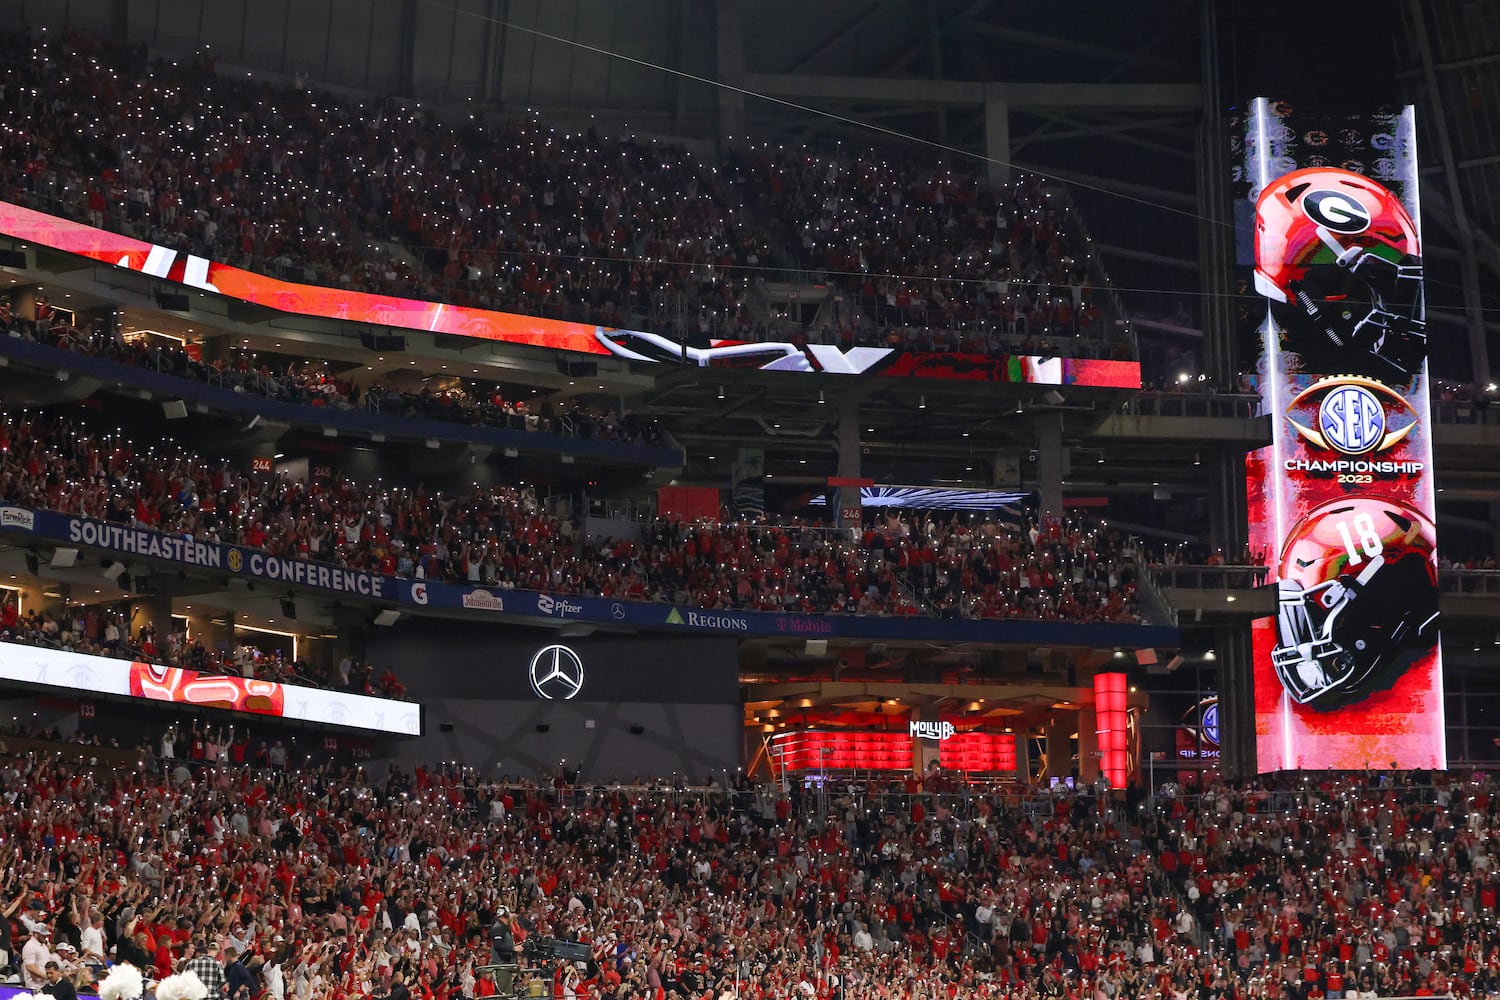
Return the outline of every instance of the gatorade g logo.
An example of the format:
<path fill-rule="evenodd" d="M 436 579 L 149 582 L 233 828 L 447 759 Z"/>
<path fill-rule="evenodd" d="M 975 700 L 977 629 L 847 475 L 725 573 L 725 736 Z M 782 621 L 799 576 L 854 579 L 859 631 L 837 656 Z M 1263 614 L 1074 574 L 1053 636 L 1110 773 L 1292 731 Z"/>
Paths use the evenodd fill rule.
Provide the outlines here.
<path fill-rule="evenodd" d="M 1331 190 L 1319 190 L 1307 193 L 1302 200 L 1303 210 L 1314 223 L 1331 231 L 1343 234 L 1357 234 L 1367 229 L 1371 223 L 1371 213 L 1359 200 L 1342 192 Z"/>

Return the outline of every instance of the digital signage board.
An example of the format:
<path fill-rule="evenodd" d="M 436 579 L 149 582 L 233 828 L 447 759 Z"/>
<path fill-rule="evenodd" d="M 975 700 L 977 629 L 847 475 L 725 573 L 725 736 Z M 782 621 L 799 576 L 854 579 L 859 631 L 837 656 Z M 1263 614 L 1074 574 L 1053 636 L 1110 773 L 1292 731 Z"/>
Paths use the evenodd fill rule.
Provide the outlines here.
<path fill-rule="evenodd" d="M 1140 364 L 1126 359 L 896 350 L 892 348 L 716 339 L 703 344 L 682 343 L 658 332 L 617 329 L 589 324 L 284 280 L 0 201 L 0 234 L 191 288 L 299 316 L 321 318 L 608 357 L 649 365 L 682 365 L 706 369 L 742 369 L 845 376 L 864 375 L 1061 386 L 1140 388 Z"/>
<path fill-rule="evenodd" d="M 1251 550 L 1264 554 L 1277 595 L 1277 614 L 1252 624 L 1258 769 L 1439 768 L 1446 765 L 1425 313 L 1414 115 L 1410 107 L 1362 115 L 1324 115 L 1261 98 L 1247 106 L 1236 135 L 1236 188 L 1245 331 L 1261 345 L 1258 377 L 1263 409 L 1272 422 L 1272 444 L 1248 457 L 1247 478 Z"/>
<path fill-rule="evenodd" d="M 205 708 L 403 736 L 422 735 L 422 712 L 420 704 L 258 679 L 205 673 L 187 669 L 0 641 L 0 680 L 64 690 L 84 695 L 106 695 L 168 703 L 191 709 Z"/>

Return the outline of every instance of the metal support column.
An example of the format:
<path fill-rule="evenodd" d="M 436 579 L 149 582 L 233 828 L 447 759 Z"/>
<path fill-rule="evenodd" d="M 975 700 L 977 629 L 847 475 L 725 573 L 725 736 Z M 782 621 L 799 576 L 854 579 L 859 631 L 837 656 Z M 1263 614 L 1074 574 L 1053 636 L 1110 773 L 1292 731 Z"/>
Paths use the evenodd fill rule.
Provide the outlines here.
<path fill-rule="evenodd" d="M 1037 474 L 1040 514 L 1045 517 L 1060 517 L 1063 513 L 1063 480 L 1066 473 L 1067 456 L 1062 441 L 1062 414 L 1047 414 L 1038 420 Z"/>
<path fill-rule="evenodd" d="M 1233 226 L 1228 185 L 1227 136 L 1220 91 L 1216 4 L 1201 5 L 1200 46 L 1203 103 L 1202 116 L 1197 132 L 1197 212 L 1199 216 L 1199 269 L 1202 288 L 1203 370 L 1221 390 L 1233 387 L 1241 349 L 1235 317 L 1233 276 Z"/>
<path fill-rule="evenodd" d="M 1451 141 L 1428 33 L 1420 0 L 1410 0 L 1408 7 L 1415 41 L 1421 57 L 1428 109 L 1433 121 L 1460 248 L 1460 269 L 1474 385 L 1483 386 L 1492 381 L 1479 280 L 1476 236 L 1466 209 L 1463 187 Z"/>
<path fill-rule="evenodd" d="M 1203 466 L 1212 479 L 1211 503 L 1209 511 L 1211 544 L 1223 550 L 1226 557 L 1232 558 L 1241 554 L 1248 543 L 1248 500 L 1246 490 L 1245 456 L 1237 451 L 1223 451 L 1215 450 L 1201 456 Z"/>
<path fill-rule="evenodd" d="M 1234 780 L 1252 776 L 1257 773 L 1256 743 L 1253 686 L 1253 666 L 1250 624 L 1248 620 L 1228 625 L 1216 630 L 1215 663 L 1217 670 L 1221 748 L 1220 771 L 1224 779 Z M 1205 677 L 1205 684 L 1214 683 Z"/>
<path fill-rule="evenodd" d="M 416 98 L 415 87 L 416 39 L 417 33 L 417 0 L 403 0 L 400 11 L 399 43 L 400 47 L 398 77 L 398 95 L 410 98 Z M 326 74 L 328 61 L 325 54 L 325 64 L 323 68 Z"/>
<path fill-rule="evenodd" d="M 859 397 L 851 393 L 838 398 L 837 442 L 838 446 L 837 475 L 843 478 L 859 478 L 862 474 L 862 447 L 860 433 L 860 412 Z M 846 517 L 845 511 L 860 511 L 861 500 L 859 487 L 845 487 L 837 488 L 837 525 L 842 528 L 859 528 L 862 516 Z"/>
<path fill-rule="evenodd" d="M 1012 174 L 1010 163 L 1011 153 L 1010 147 L 1009 104 L 990 95 L 984 101 L 984 132 L 985 154 L 988 159 L 987 167 L 988 179 L 992 186 L 1009 184 Z"/>
<path fill-rule="evenodd" d="M 718 80 L 733 87 L 743 86 L 745 79 L 744 41 L 742 26 L 742 5 L 735 0 L 718 0 L 715 7 L 716 19 L 716 52 Z M 722 86 L 718 90 L 718 141 L 721 148 L 726 148 L 733 142 L 747 142 L 744 93 Z"/>

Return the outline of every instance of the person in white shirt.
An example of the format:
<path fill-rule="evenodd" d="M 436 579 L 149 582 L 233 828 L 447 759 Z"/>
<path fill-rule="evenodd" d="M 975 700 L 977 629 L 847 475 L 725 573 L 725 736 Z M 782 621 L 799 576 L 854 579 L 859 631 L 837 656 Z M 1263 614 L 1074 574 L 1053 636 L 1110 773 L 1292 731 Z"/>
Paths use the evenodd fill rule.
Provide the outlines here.
<path fill-rule="evenodd" d="M 267 962 L 262 969 L 262 976 L 267 997 L 271 1000 L 284 1000 L 286 993 L 286 986 L 282 966 L 278 963 Z"/>
<path fill-rule="evenodd" d="M 104 938 L 102 929 L 104 920 L 102 912 L 93 909 L 89 916 L 89 925 L 83 928 L 80 935 L 80 959 L 84 964 L 98 967 L 107 964 Z"/>
<path fill-rule="evenodd" d="M 24 987 L 33 993 L 40 990 L 47 982 L 45 971 L 47 963 L 54 960 L 50 946 L 50 930 L 44 926 L 33 928 L 31 935 L 22 950 L 22 978 Z"/>

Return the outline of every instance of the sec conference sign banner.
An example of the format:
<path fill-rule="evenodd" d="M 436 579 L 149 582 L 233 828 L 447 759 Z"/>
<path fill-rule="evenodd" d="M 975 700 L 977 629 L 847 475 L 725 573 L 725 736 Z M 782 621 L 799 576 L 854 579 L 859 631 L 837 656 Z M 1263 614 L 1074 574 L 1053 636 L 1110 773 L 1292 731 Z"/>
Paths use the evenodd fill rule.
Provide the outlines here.
<path fill-rule="evenodd" d="M 1279 595 L 1277 616 L 1253 624 L 1254 696 L 1259 769 L 1440 768 L 1446 765 L 1423 276 L 1413 109 L 1359 116 L 1321 116 L 1260 98 L 1246 108 L 1236 178 L 1246 292 L 1245 335 L 1259 338 L 1261 401 L 1273 424 L 1272 445 L 1250 456 L 1247 477 L 1252 548 L 1264 553 Z"/>

